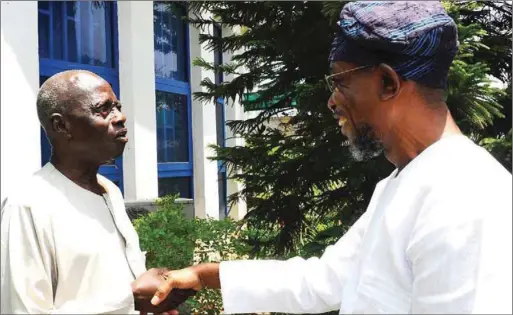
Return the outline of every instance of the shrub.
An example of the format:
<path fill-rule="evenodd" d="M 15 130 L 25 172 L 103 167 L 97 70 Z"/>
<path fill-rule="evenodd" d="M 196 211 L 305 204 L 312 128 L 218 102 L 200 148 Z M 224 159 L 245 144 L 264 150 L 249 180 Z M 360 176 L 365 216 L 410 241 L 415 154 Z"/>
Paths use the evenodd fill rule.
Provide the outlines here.
<path fill-rule="evenodd" d="M 231 219 L 217 220 L 209 218 L 205 219 L 196 218 L 192 220 L 185 218 L 183 211 L 183 207 L 175 202 L 176 196 L 169 196 L 157 200 L 157 210 L 134 220 L 134 226 L 139 235 L 141 249 L 147 252 L 146 268 L 165 267 L 173 269 L 179 269 L 203 262 L 218 262 L 225 260 L 243 259 L 248 257 L 249 248 L 244 241 L 246 232 L 239 223 Z M 190 314 L 213 315 L 222 313 L 222 300 L 219 290 L 202 290 L 194 298 L 189 300 L 179 311 L 184 314 Z"/>
<path fill-rule="evenodd" d="M 139 236 L 141 250 L 146 251 L 146 264 L 147 268 L 158 267 L 166 267 L 176 269 L 184 268 L 192 264 L 193 253 L 195 241 L 195 229 L 194 222 L 185 218 L 183 214 L 183 206 L 174 202 L 176 198 L 174 195 L 157 200 L 157 211 L 151 212 L 146 215 L 134 220 L 133 224 Z"/>

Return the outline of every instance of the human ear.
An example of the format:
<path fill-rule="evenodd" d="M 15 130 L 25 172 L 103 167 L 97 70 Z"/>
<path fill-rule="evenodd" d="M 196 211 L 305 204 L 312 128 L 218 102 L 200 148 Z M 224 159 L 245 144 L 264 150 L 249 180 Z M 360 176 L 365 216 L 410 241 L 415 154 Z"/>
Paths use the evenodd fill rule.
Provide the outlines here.
<path fill-rule="evenodd" d="M 379 71 L 381 72 L 382 78 L 381 94 L 380 97 L 382 101 L 390 100 L 396 96 L 399 92 L 401 88 L 402 82 L 399 76 L 396 71 L 386 64 L 381 63 L 378 67 Z"/>
<path fill-rule="evenodd" d="M 62 115 L 58 113 L 53 113 L 55 114 L 52 114 L 50 119 L 51 123 L 51 127 L 53 132 L 62 136 L 64 136 L 69 139 L 71 138 L 70 128 L 68 123 Z"/>

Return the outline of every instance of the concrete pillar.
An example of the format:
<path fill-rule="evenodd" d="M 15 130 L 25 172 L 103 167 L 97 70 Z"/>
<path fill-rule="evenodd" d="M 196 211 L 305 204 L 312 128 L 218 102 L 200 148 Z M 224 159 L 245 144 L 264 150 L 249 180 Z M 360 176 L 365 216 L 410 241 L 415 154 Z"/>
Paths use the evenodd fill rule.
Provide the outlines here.
<path fill-rule="evenodd" d="M 216 139 L 215 106 L 211 103 L 205 104 L 193 98 L 192 99 L 192 121 L 193 155 L 194 193 L 194 208 L 196 216 L 202 218 L 209 217 L 219 219 L 219 201 L 217 177 L 217 161 L 212 161 L 207 158 L 214 154 L 209 145 L 216 144 Z M 204 44 L 199 44 L 199 35 L 201 30 L 189 24 L 190 59 L 192 63 L 198 56 L 211 63 L 213 62 L 213 51 L 207 51 Z M 214 75 L 213 71 L 208 71 L 200 67 L 196 67 L 191 65 L 191 93 L 203 90 L 199 83 L 207 77 L 214 82 Z M 213 32 L 212 25 L 203 31 Z"/>
<path fill-rule="evenodd" d="M 1 1 L 1 115 L 1 188 L 0 199 L 4 199 L 12 188 L 23 184 L 26 178 L 30 176 L 41 167 L 40 124 L 37 115 L 36 102 L 39 85 L 38 30 L 38 1 Z"/>
<path fill-rule="evenodd" d="M 240 105 L 238 97 L 237 97 L 235 102 L 229 101 L 227 105 L 225 113 L 226 121 L 235 120 L 243 120 L 245 116 L 244 115 L 244 111 L 242 105 Z M 245 201 L 241 199 L 237 203 L 232 206 L 228 205 L 229 212 L 229 216 L 234 219 L 237 220 L 243 219 L 247 212 L 247 206 Z M 226 133 L 227 139 L 226 143 L 227 147 L 241 146 L 245 145 L 244 139 L 240 138 L 234 138 L 234 133 L 230 128 L 226 128 Z M 227 195 L 229 196 L 234 193 L 242 190 L 244 186 L 242 183 L 228 178 L 227 185 Z M 228 171 L 227 176 L 229 176 L 230 169 L 226 171 Z"/>
<path fill-rule="evenodd" d="M 237 97 L 234 103 L 231 99 L 226 102 L 225 113 L 225 121 L 227 122 L 231 120 L 244 120 L 246 116 L 243 107 L 240 103 L 238 97 Z M 243 219 L 247 212 L 247 206 L 245 200 L 240 200 L 232 206 L 228 205 L 229 209 L 229 216 L 234 219 L 237 220 Z M 226 127 L 226 139 L 227 137 L 226 146 L 228 147 L 241 146 L 245 145 L 244 139 L 235 137 L 235 135 L 229 127 Z M 227 194 L 228 196 L 243 189 L 243 184 L 234 180 L 228 179 L 227 184 Z M 230 36 L 234 31 L 237 32 L 241 30 L 237 29 L 223 28 L 222 32 L 224 36 Z M 223 60 L 228 63 L 231 59 L 232 53 L 230 52 L 223 52 Z M 234 79 L 233 74 L 225 74 L 225 81 L 230 81 Z M 229 174 L 229 170 L 228 170 L 227 177 Z"/>
<path fill-rule="evenodd" d="M 129 141 L 125 149 L 123 160 L 124 191 L 126 200 L 151 200 L 158 197 L 157 141 L 156 136 L 156 108 L 154 58 L 153 7 L 153 1 L 118 1 L 119 63 L 120 98 L 123 105 L 123 109 L 127 117 L 127 124 Z"/>

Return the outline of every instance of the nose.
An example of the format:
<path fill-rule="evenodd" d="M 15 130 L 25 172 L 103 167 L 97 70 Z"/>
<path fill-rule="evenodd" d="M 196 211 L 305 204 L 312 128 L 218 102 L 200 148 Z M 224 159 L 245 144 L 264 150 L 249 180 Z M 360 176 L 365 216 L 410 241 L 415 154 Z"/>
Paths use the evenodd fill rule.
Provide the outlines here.
<path fill-rule="evenodd" d="M 126 117 L 123 112 L 122 113 L 119 109 L 115 108 L 114 111 L 115 111 L 113 120 L 112 121 L 114 125 L 118 125 L 119 124 L 124 125 L 126 121 Z"/>
<path fill-rule="evenodd" d="M 328 100 L 327 105 L 328 107 L 331 112 L 335 112 L 337 106 L 334 99 L 334 93 L 332 93 L 332 94 Z"/>

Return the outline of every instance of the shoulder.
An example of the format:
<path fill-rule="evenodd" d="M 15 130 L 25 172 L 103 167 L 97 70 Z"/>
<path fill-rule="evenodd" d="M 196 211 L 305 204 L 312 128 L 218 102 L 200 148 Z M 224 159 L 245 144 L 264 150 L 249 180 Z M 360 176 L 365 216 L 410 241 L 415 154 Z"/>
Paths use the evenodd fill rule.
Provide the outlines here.
<path fill-rule="evenodd" d="M 470 139 L 464 136 L 457 136 L 441 141 L 428 151 L 426 155 L 421 155 L 421 162 L 416 165 L 412 173 L 415 183 L 421 186 L 429 192 L 429 196 L 442 200 L 455 200 L 459 198 L 467 200 L 482 200 L 493 195 L 504 198 L 511 198 L 512 175 L 488 151 L 476 144 Z"/>
<path fill-rule="evenodd" d="M 470 207 L 485 204 L 489 206 L 496 205 L 498 201 L 511 203 L 512 199 L 512 174 L 498 162 L 494 156 L 486 150 L 473 142 L 469 138 L 465 141 L 455 144 L 453 158 L 448 160 L 442 168 L 443 172 L 436 182 L 438 183 L 433 189 L 433 195 L 442 200 L 446 199 L 457 201 Z"/>
<path fill-rule="evenodd" d="M 48 165 L 45 166 L 26 178 L 21 180 L 10 189 L 7 196 L 2 201 L 2 208 L 5 206 L 12 206 L 29 207 L 41 200 L 48 200 L 52 190 L 52 178 L 54 169 Z"/>
<path fill-rule="evenodd" d="M 413 228 L 414 234 L 419 235 L 448 238 L 454 233 L 485 231 L 491 235 L 491 229 L 500 230 L 504 233 L 511 233 L 512 219 L 513 196 L 512 189 L 512 175 L 487 151 L 474 143 L 469 139 L 463 137 L 459 140 L 446 142 L 440 153 L 423 163 L 423 171 L 415 173 L 416 181 L 422 190 L 422 199 L 419 203 Z"/>

